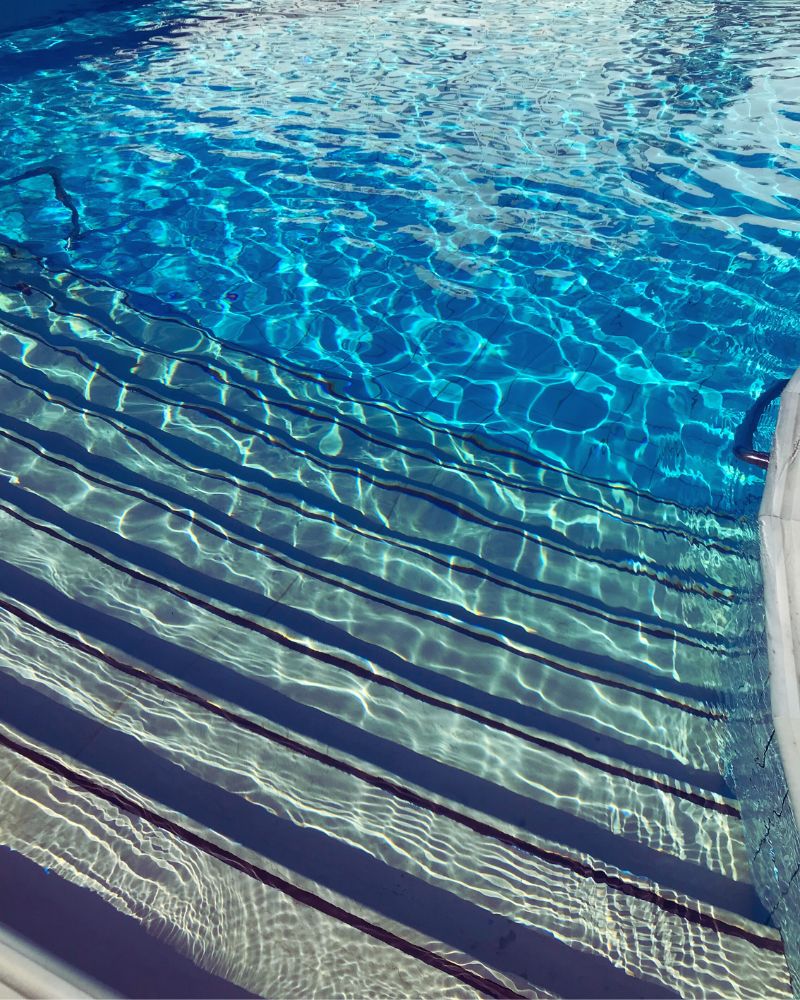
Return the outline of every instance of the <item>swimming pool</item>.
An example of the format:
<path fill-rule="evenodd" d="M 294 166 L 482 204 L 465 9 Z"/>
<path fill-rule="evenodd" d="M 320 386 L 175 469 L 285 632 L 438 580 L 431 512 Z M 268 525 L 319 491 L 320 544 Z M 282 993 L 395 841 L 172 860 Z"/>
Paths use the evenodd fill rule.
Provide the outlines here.
<path fill-rule="evenodd" d="M 287 8 L 267 0 L 161 0 L 18 28 L 0 36 L 0 129 L 8 177 L 40 165 L 53 171 L 0 189 L 0 460 L 2 753 L 9 772 L 2 840 L 110 898 L 231 980 L 264 995 L 750 996 L 790 993 L 784 946 L 734 775 L 729 719 L 745 679 L 758 702 L 757 543 L 751 521 L 764 480 L 732 459 L 732 433 L 763 386 L 797 367 L 796 253 L 800 102 L 796 97 L 799 14 L 785 4 L 558 4 L 392 1 L 381 7 L 306 0 Z"/>

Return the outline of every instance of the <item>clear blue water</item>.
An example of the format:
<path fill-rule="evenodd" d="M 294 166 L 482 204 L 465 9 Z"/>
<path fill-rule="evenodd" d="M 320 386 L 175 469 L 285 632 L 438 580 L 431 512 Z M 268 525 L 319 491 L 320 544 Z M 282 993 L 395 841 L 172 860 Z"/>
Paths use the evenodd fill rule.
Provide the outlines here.
<path fill-rule="evenodd" d="M 44 179 L 0 193 L 5 230 L 42 253 L 113 281 L 146 301 L 186 312 L 221 337 L 336 377 L 351 394 L 382 399 L 452 427 L 475 428 L 569 469 L 703 507 L 739 508 L 759 494 L 760 480 L 731 461 L 731 434 L 750 402 L 771 378 L 792 372 L 797 362 L 797 274 L 800 108 L 796 85 L 799 14 L 787 3 L 506 4 L 490 13 L 480 2 L 441 5 L 403 0 L 385 8 L 327 2 L 286 5 L 183 0 L 136 6 L 7 35 L 0 40 L 0 134 L 7 173 L 42 160 L 57 164 L 82 216 L 87 235 L 65 252 L 66 216 Z"/>
<path fill-rule="evenodd" d="M 754 514 L 764 476 L 732 459 L 733 432 L 764 387 L 798 367 L 797 245 L 800 231 L 800 12 L 787 3 L 449 1 L 189 0 L 92 4 L 89 0 L 42 0 L 0 15 L 0 775 L 0 843 L 98 894 L 245 991 L 278 997 L 575 996 L 789 997 L 800 962 L 800 843 L 784 794 L 767 701 Z M 755 444 L 768 448 L 773 406 Z"/>

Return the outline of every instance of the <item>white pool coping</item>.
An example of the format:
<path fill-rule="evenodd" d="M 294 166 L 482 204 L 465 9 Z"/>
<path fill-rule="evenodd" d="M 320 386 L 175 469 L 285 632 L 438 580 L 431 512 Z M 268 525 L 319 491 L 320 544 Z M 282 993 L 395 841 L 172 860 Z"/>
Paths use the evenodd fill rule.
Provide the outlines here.
<path fill-rule="evenodd" d="M 85 1000 L 112 996 L 108 990 L 47 955 L 6 928 L 0 927 L 0 998 L 11 1000 L 22 998 L 40 1000 Z"/>
<path fill-rule="evenodd" d="M 791 803 L 796 822 L 800 825 L 800 369 L 782 393 L 778 421 L 770 458 L 765 489 L 759 513 L 759 520 L 769 661 L 771 703 L 776 739 L 783 764 Z"/>

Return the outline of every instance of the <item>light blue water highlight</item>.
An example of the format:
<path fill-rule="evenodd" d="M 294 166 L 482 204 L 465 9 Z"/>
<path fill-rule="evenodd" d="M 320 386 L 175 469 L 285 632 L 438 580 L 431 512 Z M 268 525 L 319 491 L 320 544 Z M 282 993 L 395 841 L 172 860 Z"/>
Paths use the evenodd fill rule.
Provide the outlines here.
<path fill-rule="evenodd" d="M 386 8 L 307 2 L 287 7 L 200 1 L 136 6 L 8 35 L 0 41 L 0 137 L 10 169 L 45 160 L 59 165 L 89 232 L 67 255 L 70 262 L 142 296 L 189 312 L 220 336 L 340 379 L 352 394 L 381 398 L 447 424 L 503 438 L 557 465 L 700 505 L 741 508 L 757 495 L 761 481 L 730 461 L 731 432 L 762 385 L 796 366 L 799 103 L 794 83 L 798 55 L 794 9 L 776 1 L 754 8 L 736 3 L 503 4 L 501 10 L 473 2 L 445 6 L 402 0 Z M 64 214 L 43 180 L 0 195 L 6 230 L 52 258 L 63 254 Z"/>

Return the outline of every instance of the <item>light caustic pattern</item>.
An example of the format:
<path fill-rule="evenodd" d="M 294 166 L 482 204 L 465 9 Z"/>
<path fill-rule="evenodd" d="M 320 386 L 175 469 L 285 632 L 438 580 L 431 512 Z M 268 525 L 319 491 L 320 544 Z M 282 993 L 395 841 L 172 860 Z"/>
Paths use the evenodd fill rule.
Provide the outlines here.
<path fill-rule="evenodd" d="M 789 995 L 784 951 L 752 884 L 738 803 L 718 768 L 731 682 L 723 668 L 740 644 L 735 611 L 751 586 L 754 540 L 746 524 L 596 482 L 373 401 L 343 397 L 334 383 L 221 343 L 195 325 L 131 309 L 123 292 L 43 265 L 10 245 L 2 258 L 0 377 L 5 404 L 0 423 L 0 635 L 5 842 L 103 893 L 163 932 L 210 968 L 265 996 L 345 995 L 712 996 Z"/>
<path fill-rule="evenodd" d="M 764 381 L 795 369 L 799 108 L 796 81 L 800 13 L 786 3 L 519 3 L 393 1 L 388 5 L 170 0 L 0 37 L 0 135 L 9 165 L 53 160 L 80 206 L 88 234 L 73 248 L 70 262 L 149 298 L 181 306 L 220 336 L 343 379 L 354 394 L 374 396 L 453 426 L 475 426 L 589 475 L 626 482 L 696 505 L 738 506 L 737 486 L 760 487 L 730 462 L 730 437 Z M 4 230 L 54 255 L 65 231 L 63 208 L 46 196 L 44 178 L 3 194 Z"/>
<path fill-rule="evenodd" d="M 794 368 L 797 121 L 792 84 L 797 13 L 783 4 L 433 4 L 394 0 L 387 5 L 193 1 L 145 4 L 0 36 L 0 134 L 10 174 L 46 161 L 79 207 L 82 236 L 66 241 L 70 221 L 46 174 L 0 193 L 0 811 L 0 840 L 99 892 L 232 981 L 265 996 L 763 997 L 791 994 L 783 942 L 754 886 L 740 803 L 720 761 L 728 749 L 727 720 L 751 645 L 747 608 L 757 587 L 757 538 L 743 519 L 761 486 L 730 463 L 730 433 L 766 380 Z"/>

